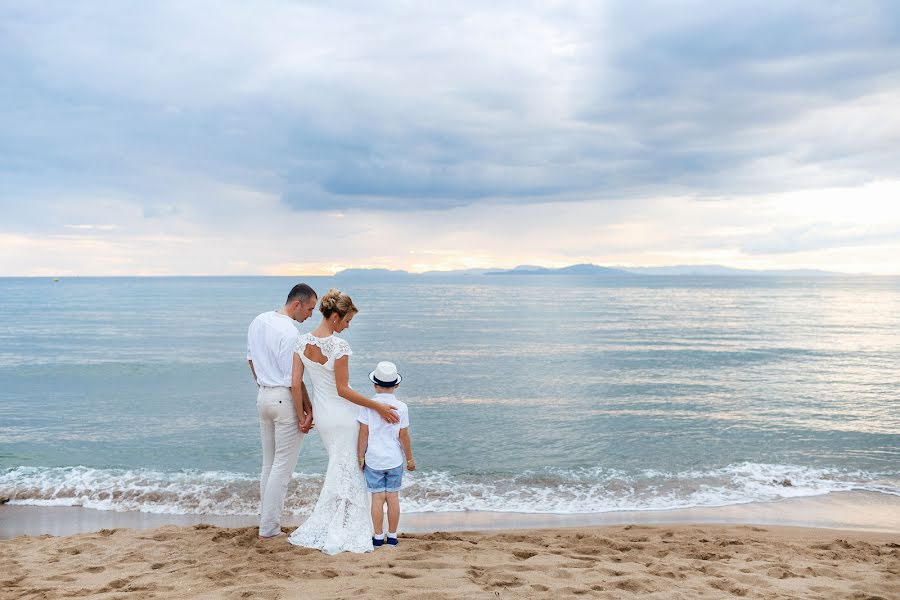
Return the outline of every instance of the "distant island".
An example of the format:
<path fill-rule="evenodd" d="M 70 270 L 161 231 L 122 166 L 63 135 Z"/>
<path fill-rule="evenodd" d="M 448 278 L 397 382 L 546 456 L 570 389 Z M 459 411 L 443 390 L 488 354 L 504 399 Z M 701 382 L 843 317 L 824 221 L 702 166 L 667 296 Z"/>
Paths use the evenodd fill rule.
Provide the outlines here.
<path fill-rule="evenodd" d="M 575 264 L 567 267 L 559 268 L 549 268 L 537 266 L 523 265 L 510 270 L 489 271 L 486 275 L 570 275 L 593 276 L 621 276 L 630 277 L 636 274 L 619 268 L 612 268 L 599 266 L 591 264 Z"/>
<path fill-rule="evenodd" d="M 533 265 L 521 265 L 511 269 L 473 269 L 438 271 L 429 271 L 421 273 L 413 273 L 403 270 L 354 268 L 346 269 L 335 274 L 339 277 L 370 278 L 382 280 L 387 279 L 404 279 L 417 277 L 462 276 L 473 277 L 496 276 L 573 276 L 606 277 L 665 276 L 741 276 L 824 277 L 846 275 L 842 273 L 814 269 L 776 270 L 757 270 L 733 268 L 720 265 L 685 265 L 654 267 L 606 267 L 585 263 L 558 268 L 552 268 Z"/>

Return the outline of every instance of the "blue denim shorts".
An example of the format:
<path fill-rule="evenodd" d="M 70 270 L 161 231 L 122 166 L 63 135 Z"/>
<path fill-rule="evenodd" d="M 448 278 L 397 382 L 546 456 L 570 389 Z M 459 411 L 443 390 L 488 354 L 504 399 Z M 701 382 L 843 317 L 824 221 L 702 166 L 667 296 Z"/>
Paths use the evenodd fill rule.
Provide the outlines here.
<path fill-rule="evenodd" d="M 402 464 L 394 468 L 385 470 L 376 469 L 372 469 L 366 464 L 364 468 L 364 473 L 368 489 L 370 493 L 393 492 L 397 492 L 401 489 L 403 470 Z"/>

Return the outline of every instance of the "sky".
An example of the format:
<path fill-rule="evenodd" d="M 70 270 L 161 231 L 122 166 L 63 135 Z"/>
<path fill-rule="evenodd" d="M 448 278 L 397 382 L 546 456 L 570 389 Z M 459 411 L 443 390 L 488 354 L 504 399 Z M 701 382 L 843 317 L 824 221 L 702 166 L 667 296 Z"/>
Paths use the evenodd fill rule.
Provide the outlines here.
<path fill-rule="evenodd" d="M 855 273 L 900 274 L 900 2 L 751 1 L 419 2 L 232 0 L 143 2 L 6 0 L 0 4 L 0 276 L 147 275 L 322 275 L 349 267 L 380 267 L 415 271 L 585 263 L 613 266 L 716 264 L 755 269 L 813 268 Z"/>

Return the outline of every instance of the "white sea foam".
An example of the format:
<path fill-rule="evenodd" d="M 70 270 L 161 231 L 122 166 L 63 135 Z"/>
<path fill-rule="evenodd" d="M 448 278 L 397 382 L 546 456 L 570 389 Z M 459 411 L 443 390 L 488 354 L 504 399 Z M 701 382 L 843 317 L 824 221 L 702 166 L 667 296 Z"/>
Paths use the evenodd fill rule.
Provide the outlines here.
<path fill-rule="evenodd" d="M 836 491 L 863 490 L 900 495 L 900 478 L 895 475 L 787 465 L 743 463 L 716 469 L 669 473 L 650 469 L 633 473 L 607 469 L 545 469 L 525 472 L 515 476 L 490 474 L 458 475 L 435 471 L 407 473 L 402 494 L 405 512 L 483 511 L 562 514 L 638 510 L 660 510 L 701 506 L 717 506 L 828 494 Z M 84 467 L 17 467 L 0 474 L 0 495 L 13 504 L 56 506 L 81 506 L 102 510 L 184 514 L 254 515 L 258 510 L 258 480 L 255 475 L 217 471 L 168 472 L 138 469 L 99 469 Z M 310 513 L 322 482 L 321 474 L 296 474 L 286 502 L 286 509 L 298 515 Z"/>

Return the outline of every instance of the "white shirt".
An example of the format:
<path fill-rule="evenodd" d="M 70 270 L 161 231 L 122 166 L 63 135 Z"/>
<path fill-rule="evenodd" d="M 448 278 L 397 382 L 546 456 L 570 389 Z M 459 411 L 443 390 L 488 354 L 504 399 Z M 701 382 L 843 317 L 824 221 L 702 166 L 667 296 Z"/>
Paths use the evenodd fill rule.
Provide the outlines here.
<path fill-rule="evenodd" d="M 287 315 L 274 311 L 269 311 L 256 317 L 249 325 L 247 358 L 252 361 L 258 384 L 270 387 L 291 387 L 293 353 L 299 333 L 292 319 Z"/>
<path fill-rule="evenodd" d="M 365 458 L 365 462 L 371 469 L 382 470 L 392 469 L 403 464 L 404 456 L 399 440 L 399 431 L 409 427 L 408 406 L 404 403 L 396 399 L 395 394 L 380 393 L 373 397 L 374 401 L 394 406 L 400 419 L 400 423 L 392 424 L 387 422 L 374 410 L 364 407 L 360 407 L 357 419 L 361 424 L 369 425 L 368 442 Z"/>

